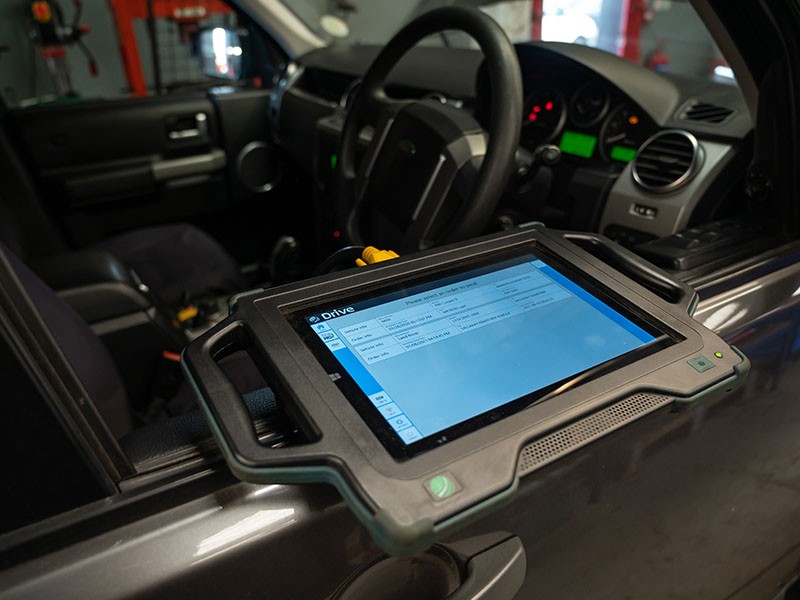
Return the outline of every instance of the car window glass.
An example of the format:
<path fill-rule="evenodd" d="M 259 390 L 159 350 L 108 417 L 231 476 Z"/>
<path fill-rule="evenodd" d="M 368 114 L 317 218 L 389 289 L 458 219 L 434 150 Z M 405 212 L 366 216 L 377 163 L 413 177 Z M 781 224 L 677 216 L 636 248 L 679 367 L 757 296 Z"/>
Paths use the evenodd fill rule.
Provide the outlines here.
<path fill-rule="evenodd" d="M 405 23 L 426 11 L 445 5 L 476 6 L 499 22 L 513 43 L 540 40 L 582 44 L 599 48 L 661 72 L 670 72 L 702 79 L 713 79 L 733 83 L 733 77 L 719 50 L 689 2 L 674 0 L 516 0 L 489 1 L 461 0 L 421 0 L 417 3 L 403 3 L 390 0 L 355 0 L 345 3 L 333 3 L 326 0 L 296 0 L 287 4 L 309 27 L 330 43 L 357 44 L 383 44 Z M 474 48 L 474 42 L 467 35 L 457 32 L 446 32 L 425 40 L 426 44 Z"/>
<path fill-rule="evenodd" d="M 196 50 L 196 34 L 199 29 L 213 27 L 236 28 L 242 26 L 240 18 L 227 3 L 220 0 L 201 0 L 190 2 L 153 2 L 153 20 L 148 20 L 147 1 L 110 0 L 101 2 L 83 2 L 79 11 L 71 0 L 45 1 L 0 3 L 0 72 L 3 83 L 0 92 L 7 107 L 23 107 L 51 103 L 66 103 L 85 100 L 130 98 L 205 88 L 220 84 L 219 80 L 207 77 L 201 72 Z M 158 90 L 155 64 L 153 58 L 154 48 L 158 59 L 160 91 Z M 151 24 L 155 39 L 151 38 Z"/>

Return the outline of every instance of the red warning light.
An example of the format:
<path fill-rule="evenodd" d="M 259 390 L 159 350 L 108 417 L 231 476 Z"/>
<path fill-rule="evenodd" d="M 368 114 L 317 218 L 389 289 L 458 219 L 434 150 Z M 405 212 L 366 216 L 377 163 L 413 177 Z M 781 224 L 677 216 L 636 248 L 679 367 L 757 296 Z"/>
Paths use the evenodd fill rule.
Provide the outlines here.
<path fill-rule="evenodd" d="M 538 113 L 541 112 L 542 109 L 541 108 L 539 105 L 535 105 L 534 107 L 533 105 L 533 111 L 534 113 Z"/>
<path fill-rule="evenodd" d="M 341 237 L 341 232 L 338 230 L 333 230 L 332 233 L 333 238 L 335 238 L 337 239 Z"/>
<path fill-rule="evenodd" d="M 552 101 L 548 101 L 545 105 L 545 110 L 550 111 L 553 109 L 554 105 Z"/>
<path fill-rule="evenodd" d="M 528 120 L 532 122 L 537 120 L 538 116 L 534 112 L 530 112 L 528 116 Z"/>

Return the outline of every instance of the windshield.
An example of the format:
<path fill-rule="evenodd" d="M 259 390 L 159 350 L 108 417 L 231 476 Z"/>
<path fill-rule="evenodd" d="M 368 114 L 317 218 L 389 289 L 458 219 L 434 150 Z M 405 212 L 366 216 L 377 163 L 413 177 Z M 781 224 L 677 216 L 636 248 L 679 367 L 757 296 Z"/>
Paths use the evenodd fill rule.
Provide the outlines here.
<path fill-rule="evenodd" d="M 329 44 L 385 44 L 400 27 L 420 14 L 445 5 L 475 6 L 496 20 L 514 43 L 536 40 L 554 41 L 589 45 L 623 57 L 657 71 L 675 73 L 701 79 L 712 79 L 733 83 L 733 75 L 711 37 L 689 2 L 665 0 L 514 0 L 492 1 L 470 0 L 421 0 L 405 2 L 394 0 L 293 0 L 287 4 L 310 28 Z M 446 32 L 429 39 L 423 43 L 460 47 L 475 47 L 474 42 L 467 36 L 458 32 Z"/>

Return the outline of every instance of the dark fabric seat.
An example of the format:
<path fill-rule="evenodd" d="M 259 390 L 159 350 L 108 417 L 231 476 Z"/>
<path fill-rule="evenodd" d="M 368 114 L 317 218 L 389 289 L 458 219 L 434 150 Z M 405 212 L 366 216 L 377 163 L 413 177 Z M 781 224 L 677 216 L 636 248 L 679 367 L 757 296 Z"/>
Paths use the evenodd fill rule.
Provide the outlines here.
<path fill-rule="evenodd" d="M 119 372 L 108 350 L 80 315 L 41 280 L 0 241 L 0 250 L 10 263 L 22 285 L 90 398 L 112 433 L 119 438 L 130 432 L 134 427 L 130 404 Z M 243 357 L 233 357 L 220 365 L 243 394 L 264 388 L 266 384 L 250 360 Z M 163 399 L 161 419 L 187 414 L 197 407 L 191 388 L 184 382 L 172 397 Z"/>
<path fill-rule="evenodd" d="M 193 225 L 180 223 L 136 229 L 99 242 L 95 247 L 108 251 L 128 267 L 134 270 L 141 280 L 167 305 L 178 305 L 184 292 L 192 296 L 220 295 L 242 290 L 246 285 L 236 263 L 217 241 Z M 0 240 L 24 262 L 66 253 L 71 250 L 44 206 L 31 176 L 4 129 L 0 125 Z"/>
<path fill-rule="evenodd" d="M 138 229 L 113 237 L 94 246 L 109 252 L 134 271 L 139 278 L 167 305 L 178 305 L 183 295 L 196 296 L 228 294 L 245 288 L 246 283 L 240 272 L 236 263 L 212 237 L 190 224 L 176 224 Z"/>
<path fill-rule="evenodd" d="M 57 295 L 0 242 L 0 249 L 9 261 L 22 285 L 70 364 L 112 433 L 118 437 L 132 430 L 133 422 L 124 387 L 118 371 L 109 353 L 100 340 L 75 310 Z"/>

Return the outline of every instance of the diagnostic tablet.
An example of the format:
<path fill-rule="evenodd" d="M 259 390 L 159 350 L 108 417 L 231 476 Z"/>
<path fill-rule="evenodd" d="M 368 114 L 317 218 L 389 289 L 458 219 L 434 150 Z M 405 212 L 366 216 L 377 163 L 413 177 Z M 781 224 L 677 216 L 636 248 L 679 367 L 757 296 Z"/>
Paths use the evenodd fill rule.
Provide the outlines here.
<path fill-rule="evenodd" d="M 690 404 L 712 393 L 735 388 L 749 367 L 745 358 L 687 315 L 695 296 L 687 290 L 679 304 L 670 304 L 552 232 L 531 229 L 497 236 L 346 273 L 241 297 L 229 318 L 186 348 L 183 365 L 232 469 L 242 479 L 258 482 L 330 482 L 336 486 L 382 547 L 395 554 L 411 554 L 497 506 L 512 495 L 520 478 L 659 408 Z M 275 449 L 260 445 L 242 400 L 215 362 L 235 349 L 247 349 L 278 397 L 278 401 L 307 439 L 307 443 Z M 622 253 L 632 264 L 638 259 Z"/>

